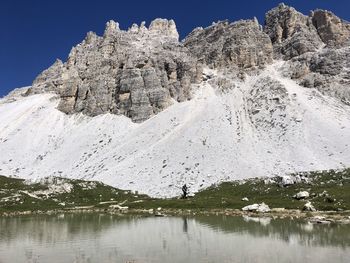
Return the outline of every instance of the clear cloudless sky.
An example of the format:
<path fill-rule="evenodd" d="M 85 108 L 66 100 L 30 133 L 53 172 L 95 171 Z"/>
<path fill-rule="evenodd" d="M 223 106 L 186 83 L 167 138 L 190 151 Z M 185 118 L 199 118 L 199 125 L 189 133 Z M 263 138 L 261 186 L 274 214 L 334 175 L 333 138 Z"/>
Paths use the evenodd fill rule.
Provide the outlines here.
<path fill-rule="evenodd" d="M 29 85 L 40 72 L 48 67 L 58 58 L 65 61 L 71 48 L 82 41 L 88 31 L 93 31 L 101 35 L 108 20 L 112 19 L 120 23 L 121 29 L 126 29 L 134 22 L 139 24 L 143 21 L 149 22 L 157 17 L 174 19 L 182 39 L 196 27 L 201 26 L 205 27 L 215 21 L 228 19 L 232 21 L 257 17 L 260 23 L 264 24 L 264 14 L 270 9 L 276 6 L 281 2 L 292 6 L 304 14 L 309 14 L 309 11 L 318 8 L 330 10 L 345 20 L 350 20 L 350 0 L 245 0 L 235 1 L 231 0 L 113 0 L 22 0 L 0 0 L 0 97 L 5 95 L 12 89 Z"/>

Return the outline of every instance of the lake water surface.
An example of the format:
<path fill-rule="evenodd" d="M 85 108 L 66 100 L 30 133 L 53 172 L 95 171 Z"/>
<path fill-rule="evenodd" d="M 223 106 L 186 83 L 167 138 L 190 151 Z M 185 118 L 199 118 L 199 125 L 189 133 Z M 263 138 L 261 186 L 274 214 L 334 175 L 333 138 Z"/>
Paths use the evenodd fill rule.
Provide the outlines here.
<path fill-rule="evenodd" d="M 93 263 L 130 262 L 134 263 L 207 262 L 223 263 L 228 262 L 315 262 L 319 263 L 324 262 L 350 262 L 350 225 L 314 225 L 301 221 L 262 218 L 262 219 L 251 218 L 215 216 L 181 217 L 121 217 L 102 214 L 64 214 L 47 216 L 28 216 L 9 218 L 0 218 L 0 263 L 7 263 Z"/>

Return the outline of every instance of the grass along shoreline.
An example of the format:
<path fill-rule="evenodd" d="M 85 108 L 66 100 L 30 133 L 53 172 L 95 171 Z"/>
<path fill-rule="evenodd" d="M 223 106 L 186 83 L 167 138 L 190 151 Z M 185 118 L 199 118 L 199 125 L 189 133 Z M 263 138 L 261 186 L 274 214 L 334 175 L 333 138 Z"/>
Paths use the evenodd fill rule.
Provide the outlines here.
<path fill-rule="evenodd" d="M 258 178 L 241 181 L 227 182 L 212 186 L 197 193 L 193 197 L 186 199 L 159 199 L 114 188 L 98 182 L 57 178 L 46 178 L 37 183 L 27 183 L 25 180 L 0 176 L 0 215 L 10 215 L 73 212 L 141 213 L 142 214 L 195 214 L 258 215 L 259 213 L 240 211 L 245 206 L 263 202 L 271 208 L 272 212 L 260 214 L 274 216 L 298 218 L 304 218 L 318 216 L 326 216 L 335 220 L 347 220 L 350 215 L 350 168 L 340 171 L 325 171 L 295 174 L 288 177 Z M 306 202 L 311 202 L 317 212 L 302 211 Z M 294 197 L 298 192 L 308 192 L 309 196 L 299 200 Z"/>

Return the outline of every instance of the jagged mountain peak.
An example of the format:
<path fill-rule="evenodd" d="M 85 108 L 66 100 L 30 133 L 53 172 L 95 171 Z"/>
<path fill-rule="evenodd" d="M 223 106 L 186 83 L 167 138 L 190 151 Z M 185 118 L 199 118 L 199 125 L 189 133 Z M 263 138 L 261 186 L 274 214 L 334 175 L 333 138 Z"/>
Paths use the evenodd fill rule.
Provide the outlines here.
<path fill-rule="evenodd" d="M 216 68 L 222 68 L 229 67 L 235 69 L 248 69 L 263 66 L 272 62 L 273 53 L 272 52 L 272 44 L 270 39 L 263 31 L 256 18 L 249 20 L 242 20 L 234 22 L 224 21 L 220 21 L 206 28 L 198 28 L 191 32 L 184 40 L 184 44 L 197 59 L 202 63 L 208 66 Z"/>
<path fill-rule="evenodd" d="M 119 33 L 126 33 L 137 34 L 141 37 L 150 36 L 155 37 L 169 38 L 178 41 L 179 39 L 179 35 L 176 26 L 175 21 L 171 19 L 171 20 L 161 18 L 157 18 L 152 20 L 148 28 L 146 26 L 146 22 L 144 21 L 139 25 L 134 23 L 125 31 L 120 29 L 119 25 L 120 24 L 112 20 L 111 20 L 106 23 L 106 27 L 104 33 L 104 38 L 114 36 Z"/>
<path fill-rule="evenodd" d="M 220 69 L 230 68 L 231 71 L 253 70 L 261 68 L 272 63 L 273 59 L 291 60 L 304 54 L 315 53 L 325 45 L 340 48 L 344 46 L 349 36 L 348 25 L 327 11 L 317 10 L 308 17 L 283 3 L 267 12 L 264 27 L 258 24 L 257 19 L 243 20 L 234 22 L 220 21 L 206 28 L 197 28 L 180 43 L 175 21 L 158 18 L 153 20 L 147 28 L 143 21 L 140 26 L 134 24 L 126 31 L 120 30 L 119 24 L 113 21 L 107 22 L 103 38 L 89 32 L 82 43 L 73 48 L 66 63 L 59 65 L 55 64 L 49 69 L 40 74 L 34 82 L 29 94 L 44 92 L 54 92 L 60 95 L 61 101 L 58 107 L 61 111 L 69 114 L 81 112 L 93 116 L 107 112 L 126 115 L 136 122 L 141 122 L 163 110 L 176 101 L 182 101 L 192 98 L 191 84 L 201 82 L 202 66 Z"/>
<path fill-rule="evenodd" d="M 38 76 L 34 82 L 29 94 L 33 94 L 45 92 L 53 92 L 59 94 L 61 101 L 57 108 L 68 114 L 81 112 L 88 115 L 94 116 L 105 113 L 124 114 L 136 122 L 142 122 L 170 105 L 175 101 L 183 101 L 191 98 L 191 84 L 198 82 L 201 73 L 196 61 L 178 40 L 179 37 L 174 20 L 156 19 L 150 23 L 149 29 L 142 23 L 140 27 L 134 24 L 128 31 L 120 30 L 118 24 L 113 21 L 107 22 L 104 37 L 97 36 L 93 33 L 89 33 L 83 42 L 72 49 L 65 64 L 55 64 Z"/>
<path fill-rule="evenodd" d="M 349 44 L 350 32 L 350 27 L 349 23 L 341 19 L 331 12 L 326 10 L 317 9 L 311 13 L 312 21 L 318 32 L 320 37 L 325 44 L 330 45 L 337 46 L 341 46 L 345 44 Z"/>
<path fill-rule="evenodd" d="M 265 25 L 261 26 L 256 19 L 235 21 L 219 21 L 206 28 L 196 28 L 180 43 L 174 20 L 156 19 L 147 28 L 145 23 L 132 25 L 128 30 L 121 30 L 116 22 L 108 21 L 103 37 L 89 32 L 84 40 L 72 49 L 66 62 L 57 61 L 35 79 L 29 90 L 18 90 L 0 102 L 0 140 L 3 154 L 0 158 L 2 173 L 28 178 L 48 176 L 48 175 L 99 180 L 120 188 L 144 192 L 153 196 L 173 196 L 179 194 L 176 187 L 188 182 L 194 191 L 220 181 L 259 176 L 282 175 L 293 172 L 337 168 L 350 166 L 349 132 L 350 126 L 350 53 L 348 24 L 328 11 L 317 10 L 307 16 L 286 5 L 281 5 L 267 12 Z M 27 97 L 19 96 L 25 92 Z"/>
<path fill-rule="evenodd" d="M 270 37 L 273 43 L 280 44 L 283 42 L 298 42 L 305 45 L 292 54 L 287 54 L 287 58 L 299 55 L 307 52 L 314 51 L 323 44 L 336 46 L 340 46 L 349 41 L 350 34 L 349 25 L 346 21 L 339 18 L 331 12 L 326 10 L 318 9 L 310 12 L 309 17 L 299 12 L 294 8 L 285 4 L 281 4 L 266 13 L 264 30 Z M 278 50 L 283 53 L 289 52 L 283 49 L 289 49 L 290 43 L 287 43 L 287 47 L 282 46 L 282 50 Z"/>
<path fill-rule="evenodd" d="M 119 23 L 114 21 L 115 20 L 111 20 L 106 23 L 106 27 L 104 32 L 104 36 L 116 34 L 120 29 L 119 27 Z"/>

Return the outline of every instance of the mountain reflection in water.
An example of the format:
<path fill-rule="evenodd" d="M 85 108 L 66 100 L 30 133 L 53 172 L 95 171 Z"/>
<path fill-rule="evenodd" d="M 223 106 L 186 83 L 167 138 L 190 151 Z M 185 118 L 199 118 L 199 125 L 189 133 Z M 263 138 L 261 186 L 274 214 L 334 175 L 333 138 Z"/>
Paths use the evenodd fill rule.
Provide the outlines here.
<path fill-rule="evenodd" d="M 312 225 L 304 221 L 263 218 L 212 216 L 180 217 L 133 217 L 129 216 L 121 217 L 102 214 L 62 214 L 63 215 L 17 217 L 11 218 L 0 218 L 0 263 L 46 262 L 55 263 L 73 263 L 148 262 L 264 262 L 347 262 L 350 257 L 350 225 Z"/>

